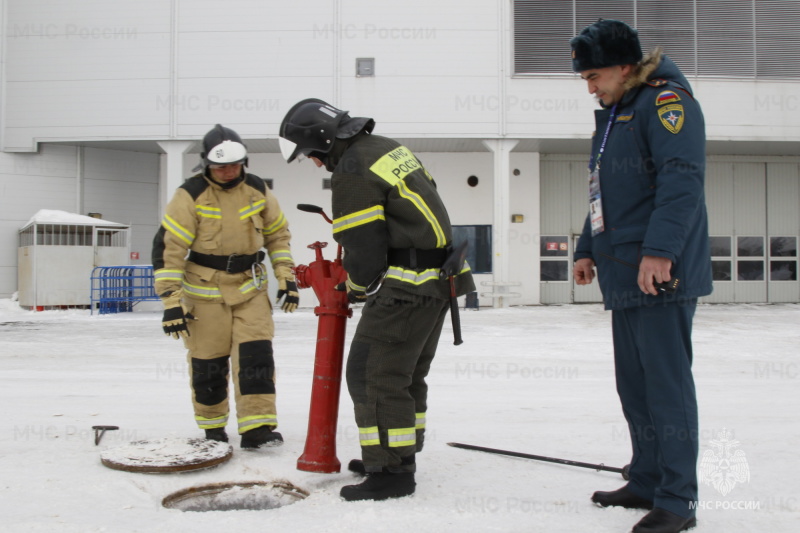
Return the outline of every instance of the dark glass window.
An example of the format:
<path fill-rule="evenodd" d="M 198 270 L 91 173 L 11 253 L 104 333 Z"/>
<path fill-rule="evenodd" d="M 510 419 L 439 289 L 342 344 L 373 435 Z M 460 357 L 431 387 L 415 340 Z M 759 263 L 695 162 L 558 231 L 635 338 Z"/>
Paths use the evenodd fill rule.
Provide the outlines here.
<path fill-rule="evenodd" d="M 712 275 L 714 281 L 732 281 L 731 272 L 731 261 L 723 261 L 714 260 L 712 263 Z"/>
<path fill-rule="evenodd" d="M 737 237 L 737 253 L 739 257 L 759 257 L 764 255 L 764 241 L 763 237 Z"/>
<path fill-rule="evenodd" d="M 467 255 L 467 261 L 473 273 L 479 274 L 492 272 L 492 225 L 462 225 L 460 226 L 453 226 L 453 239 L 455 243 L 460 243 L 466 241 L 469 243 Z"/>
<path fill-rule="evenodd" d="M 546 261 L 544 260 L 540 262 L 541 275 L 540 273 L 540 281 L 569 281 L 568 272 L 569 266 L 568 261 L 552 260 Z"/>
<path fill-rule="evenodd" d="M 756 261 L 752 260 L 741 260 L 737 262 L 737 279 L 740 281 L 764 281 L 764 262 L 760 260 Z"/>
<path fill-rule="evenodd" d="M 777 260 L 770 262 L 770 281 L 797 281 L 797 261 L 783 261 Z"/>
<path fill-rule="evenodd" d="M 797 257 L 797 237 L 770 237 L 770 257 Z"/>
<path fill-rule="evenodd" d="M 568 236 L 542 236 L 540 239 L 540 253 L 542 257 L 567 257 L 569 253 L 568 244 Z"/>
<path fill-rule="evenodd" d="M 732 248 L 731 245 L 731 238 L 726 236 L 725 237 L 717 236 L 711 236 L 710 239 L 710 245 L 711 255 L 714 256 L 730 257 Z"/>

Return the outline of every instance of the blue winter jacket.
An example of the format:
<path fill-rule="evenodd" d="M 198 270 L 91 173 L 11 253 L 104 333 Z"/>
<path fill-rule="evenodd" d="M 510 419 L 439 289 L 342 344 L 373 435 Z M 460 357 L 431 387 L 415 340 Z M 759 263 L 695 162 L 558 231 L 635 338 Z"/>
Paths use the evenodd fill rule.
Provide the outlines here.
<path fill-rule="evenodd" d="M 575 260 L 588 257 L 594 260 L 606 309 L 622 309 L 708 295 L 712 290 L 710 251 L 704 189 L 705 161 L 705 127 L 701 109 L 688 82 L 673 61 L 663 55 L 628 89 L 618 105 L 600 165 L 599 174 L 605 230 L 592 238 L 588 215 L 574 255 Z M 675 295 L 646 295 L 637 285 L 639 263 L 644 255 L 666 257 L 673 261 L 672 275 L 680 280 Z M 601 109 L 595 112 L 596 129 L 592 145 L 593 159 L 597 157 L 612 109 Z M 627 266 L 611 258 L 626 262 Z"/>

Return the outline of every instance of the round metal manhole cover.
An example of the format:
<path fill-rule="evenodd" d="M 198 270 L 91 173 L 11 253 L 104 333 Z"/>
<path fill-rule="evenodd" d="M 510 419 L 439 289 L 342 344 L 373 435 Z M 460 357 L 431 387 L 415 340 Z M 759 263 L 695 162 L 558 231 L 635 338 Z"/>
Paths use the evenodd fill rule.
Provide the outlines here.
<path fill-rule="evenodd" d="M 101 452 L 101 462 L 106 466 L 113 469 L 132 472 L 153 473 L 163 473 L 182 472 L 214 467 L 231 459 L 233 453 L 231 444 L 199 438 L 162 438 L 160 439 L 136 441 Z"/>
<path fill-rule="evenodd" d="M 278 508 L 295 503 L 306 498 L 310 493 L 285 481 L 259 482 L 243 482 L 217 483 L 187 488 L 169 495 L 162 500 L 163 507 L 188 512 L 224 511 L 241 510 L 268 510 Z"/>

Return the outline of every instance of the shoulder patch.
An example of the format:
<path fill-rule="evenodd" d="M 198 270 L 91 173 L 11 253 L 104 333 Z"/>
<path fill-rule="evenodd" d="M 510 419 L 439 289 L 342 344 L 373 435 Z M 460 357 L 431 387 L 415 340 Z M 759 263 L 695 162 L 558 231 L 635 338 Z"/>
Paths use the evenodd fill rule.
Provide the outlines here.
<path fill-rule="evenodd" d="M 652 79 L 647 81 L 646 84 L 653 87 L 660 87 L 666 84 L 668 80 L 658 78 L 656 79 Z"/>
<path fill-rule="evenodd" d="M 618 115 L 615 120 L 615 123 L 628 122 L 629 122 L 633 119 L 635 111 L 630 112 L 632 113 L 622 115 Z"/>
<path fill-rule="evenodd" d="M 659 108 L 657 111 L 659 118 L 661 122 L 667 130 L 674 134 L 679 133 L 684 123 L 684 118 L 685 114 L 682 104 L 670 104 Z"/>
<path fill-rule="evenodd" d="M 207 181 L 203 178 L 201 174 L 198 174 L 187 180 L 179 187 L 186 190 L 195 201 L 209 185 Z"/>
<path fill-rule="evenodd" d="M 655 103 L 656 106 L 664 105 L 676 102 L 682 100 L 674 91 L 666 90 L 659 93 L 656 98 Z"/>

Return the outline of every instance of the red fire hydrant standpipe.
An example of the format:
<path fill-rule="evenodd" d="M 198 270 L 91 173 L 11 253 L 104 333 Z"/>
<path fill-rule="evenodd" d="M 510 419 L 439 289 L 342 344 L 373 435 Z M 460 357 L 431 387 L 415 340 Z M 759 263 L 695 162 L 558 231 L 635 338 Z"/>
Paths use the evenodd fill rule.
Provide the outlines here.
<path fill-rule="evenodd" d="M 346 291 L 336 291 L 335 286 L 347 280 L 347 274 L 342 265 L 342 250 L 340 245 L 334 262 L 324 259 L 322 251 L 328 244 L 317 241 L 307 247 L 316 251 L 316 260 L 308 265 L 300 265 L 295 268 L 298 288 L 313 288 L 320 303 L 314 310 L 319 319 L 308 429 L 304 452 L 297 461 L 297 470 L 321 473 L 339 473 L 342 465 L 336 456 L 336 436 L 345 340 L 346 320 L 352 316 Z M 332 222 L 319 207 L 301 204 L 297 208 L 304 211 L 320 213 L 327 221 Z"/>

